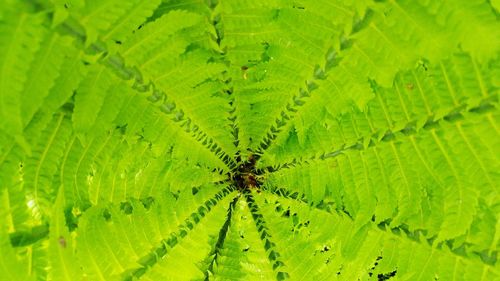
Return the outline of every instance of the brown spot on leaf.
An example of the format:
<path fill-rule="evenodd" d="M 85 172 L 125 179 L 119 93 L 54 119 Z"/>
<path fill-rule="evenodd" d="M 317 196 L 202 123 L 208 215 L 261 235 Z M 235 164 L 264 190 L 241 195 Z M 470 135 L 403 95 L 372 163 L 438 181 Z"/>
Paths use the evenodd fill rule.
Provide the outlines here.
<path fill-rule="evenodd" d="M 63 248 L 66 248 L 67 247 L 67 243 L 66 239 L 62 236 L 60 236 L 58 240 L 59 245 Z"/>

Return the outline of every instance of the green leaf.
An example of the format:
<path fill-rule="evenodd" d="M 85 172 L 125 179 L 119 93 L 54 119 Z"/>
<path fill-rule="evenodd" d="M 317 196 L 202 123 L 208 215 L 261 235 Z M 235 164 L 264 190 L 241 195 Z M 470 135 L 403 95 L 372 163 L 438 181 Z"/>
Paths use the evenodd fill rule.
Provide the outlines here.
<path fill-rule="evenodd" d="M 0 280 L 328 280 L 500 280 L 500 121 L 500 37 L 498 0 L 302 0 L 298 1 L 134 0 L 49 0 L 27 1 L 4 0 L 0 8 Z"/>

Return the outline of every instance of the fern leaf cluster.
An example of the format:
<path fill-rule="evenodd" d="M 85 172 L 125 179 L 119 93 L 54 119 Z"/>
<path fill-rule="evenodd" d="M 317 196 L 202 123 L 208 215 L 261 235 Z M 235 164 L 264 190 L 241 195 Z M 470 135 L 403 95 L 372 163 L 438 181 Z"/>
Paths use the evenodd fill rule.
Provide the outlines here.
<path fill-rule="evenodd" d="M 498 253 L 500 246 L 500 121 L 499 103 L 500 73 L 500 3 L 493 0 L 331 0 L 207 1 L 164 0 L 3 0 L 0 6 L 0 280 L 423 280 L 500 280 Z"/>

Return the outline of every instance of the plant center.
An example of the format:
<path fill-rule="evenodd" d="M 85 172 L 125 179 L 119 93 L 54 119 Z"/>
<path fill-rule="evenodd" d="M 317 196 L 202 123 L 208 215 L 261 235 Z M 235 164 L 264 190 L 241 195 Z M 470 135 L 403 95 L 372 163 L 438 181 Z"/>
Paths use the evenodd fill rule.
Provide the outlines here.
<path fill-rule="evenodd" d="M 255 165 L 255 158 L 251 154 L 247 161 L 242 161 L 238 155 L 237 159 L 238 161 L 238 165 L 230 174 L 230 181 L 241 191 L 250 189 L 255 188 L 259 188 L 261 184 L 260 177 L 260 173 L 256 170 Z"/>

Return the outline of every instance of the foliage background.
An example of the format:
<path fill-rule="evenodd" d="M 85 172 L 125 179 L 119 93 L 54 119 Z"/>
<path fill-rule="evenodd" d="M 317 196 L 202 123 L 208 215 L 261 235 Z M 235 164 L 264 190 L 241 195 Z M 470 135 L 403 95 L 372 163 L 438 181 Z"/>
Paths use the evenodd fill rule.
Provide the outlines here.
<path fill-rule="evenodd" d="M 498 98 L 500 83 L 500 50 L 499 2 L 482 0 L 291 1 L 165 0 L 0 0 L 0 280 L 469 280 L 499 280 L 500 203 L 499 196 L 500 140 Z"/>

